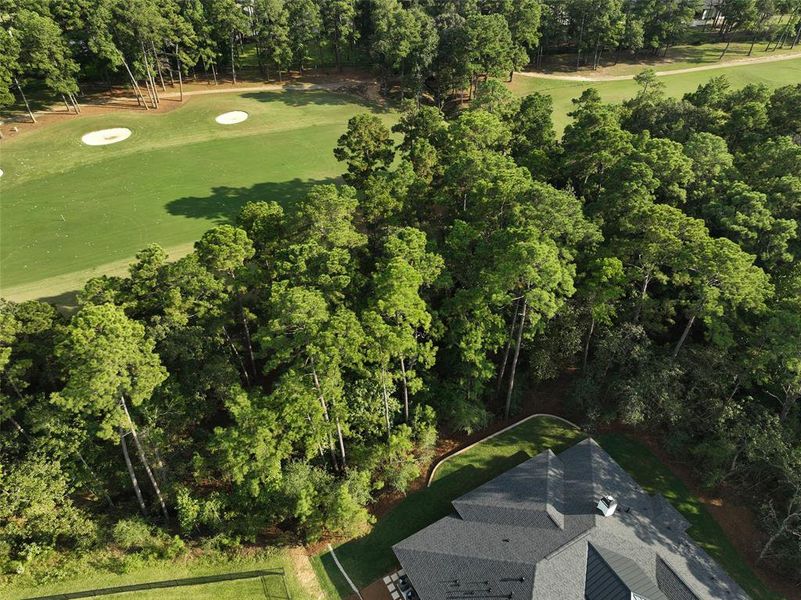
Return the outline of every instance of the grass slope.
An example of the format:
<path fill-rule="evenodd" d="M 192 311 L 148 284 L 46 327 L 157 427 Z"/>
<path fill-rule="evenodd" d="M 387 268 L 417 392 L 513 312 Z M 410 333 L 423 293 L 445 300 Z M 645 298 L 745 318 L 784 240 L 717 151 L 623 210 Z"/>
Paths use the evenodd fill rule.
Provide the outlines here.
<path fill-rule="evenodd" d="M 428 525 L 452 512 L 452 500 L 503 472 L 548 448 L 558 452 L 582 438 L 583 434 L 554 419 L 534 418 L 514 429 L 449 460 L 438 470 L 437 477 L 431 486 L 410 494 L 390 512 L 379 520 L 368 535 L 346 542 L 336 548 L 336 554 L 347 573 L 358 587 L 362 588 L 390 571 L 398 563 L 390 547 Z M 328 553 L 321 555 L 321 565 L 332 582 L 339 582 L 341 577 Z M 337 589 L 347 597 L 347 588 L 337 585 Z"/>
<path fill-rule="evenodd" d="M 81 285 L 88 269 L 128 259 L 144 246 L 155 241 L 168 249 L 188 245 L 214 224 L 229 221 L 248 200 L 272 200 L 289 204 L 315 183 L 331 182 L 343 170 L 331 153 L 350 116 L 374 108 L 353 97 L 321 91 L 219 93 L 194 97 L 182 108 L 157 116 L 135 111 L 72 119 L 3 145 L 0 166 L 6 173 L 0 180 L 0 285 L 5 296 L 15 287 L 61 276 L 61 290 L 40 287 L 43 295 Z M 115 126 L 129 127 L 134 132 L 129 140 L 111 146 L 85 147 L 79 140 L 84 132 Z M 240 125 L 222 126 L 213 122 L 216 114 L 235 109 L 248 111 L 250 118 Z M 74 281 L 63 275 L 83 271 Z"/>
<path fill-rule="evenodd" d="M 122 574 L 87 569 L 82 575 L 47 585 L 33 586 L 14 585 L 0 588 L 0 596 L 5 600 L 12 600 L 150 582 L 235 573 L 258 570 L 284 569 L 288 589 L 293 600 L 309 599 L 310 594 L 302 588 L 295 575 L 291 558 L 284 551 L 274 550 L 261 554 L 258 559 L 243 559 L 228 561 L 217 561 L 213 564 L 189 561 L 185 563 L 178 561 L 155 561 L 147 566 Z M 138 591 L 112 595 L 107 598 L 133 598 L 149 600 L 208 599 L 232 600 L 245 599 L 257 599 L 264 600 L 265 596 L 260 579 L 255 578 L 188 586 Z M 285 599 L 286 594 L 279 578 L 271 575 L 267 579 L 268 589 L 275 598 Z"/>
<path fill-rule="evenodd" d="M 329 598 L 334 599 L 348 598 L 353 593 L 351 588 L 339 570 L 335 563 L 331 554 L 327 552 L 325 554 L 313 557 L 310 560 L 313 569 L 324 592 Z"/>
<path fill-rule="evenodd" d="M 665 84 L 666 94 L 678 98 L 714 77 L 725 75 L 736 89 L 750 83 L 765 84 L 771 89 L 785 85 L 801 83 L 801 57 L 793 59 L 769 63 L 747 65 L 661 76 L 660 81 Z M 595 87 L 606 102 L 620 102 L 636 94 L 638 87 L 634 80 L 608 81 L 566 81 L 523 76 L 517 75 L 509 86 L 517 95 L 525 95 L 536 91 L 552 96 L 554 108 L 554 119 L 557 130 L 561 132 L 570 120 L 566 114 L 572 110 L 572 99 L 579 96 L 586 88 Z"/>

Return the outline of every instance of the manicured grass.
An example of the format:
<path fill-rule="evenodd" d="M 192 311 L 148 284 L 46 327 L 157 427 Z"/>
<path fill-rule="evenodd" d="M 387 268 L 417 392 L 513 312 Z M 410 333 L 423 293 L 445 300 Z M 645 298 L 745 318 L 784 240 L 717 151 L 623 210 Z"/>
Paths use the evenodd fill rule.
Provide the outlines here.
<path fill-rule="evenodd" d="M 512 430 L 445 463 L 438 472 L 438 476 L 431 486 L 411 494 L 378 522 L 368 535 L 345 543 L 336 548 L 337 556 L 350 577 L 359 588 L 364 587 L 393 569 L 398 564 L 390 547 L 428 525 L 452 512 L 451 501 L 503 472 L 548 448 L 558 452 L 580 440 L 584 434 L 556 420 L 545 418 L 535 418 Z M 340 576 L 327 552 L 321 556 L 323 568 L 332 580 Z"/>
<path fill-rule="evenodd" d="M 156 242 L 168 249 L 185 248 L 211 226 L 231 220 L 248 200 L 273 200 L 289 205 L 315 183 L 332 182 L 343 170 L 331 152 L 350 117 L 361 112 L 378 110 L 355 97 L 322 91 L 242 92 L 193 96 L 184 106 L 165 114 L 156 115 L 133 110 L 63 121 L 16 139 L 2 142 L 0 166 L 6 173 L 0 180 L 0 285 L 3 295 L 13 298 L 14 287 L 35 284 L 43 296 L 78 288 L 86 277 L 86 270 L 128 259 L 148 243 Z M 125 142 L 101 147 L 87 147 L 79 139 L 85 132 L 117 126 L 130 128 L 134 134 Z M 213 117 L 229 110 L 246 110 L 250 116 L 246 122 L 228 127 L 216 124 Z M 62 276 L 57 289 L 41 282 Z M 394 119 L 393 113 L 381 113 L 388 123 Z M 81 272 L 73 280 L 67 274 Z"/>
<path fill-rule="evenodd" d="M 722 529 L 702 504 L 672 472 L 644 445 L 629 437 L 619 434 L 604 434 L 595 438 L 602 446 L 638 483 L 646 492 L 662 494 L 691 524 L 688 534 L 705 550 L 720 563 L 723 567 L 743 588 L 754 600 L 777 600 L 781 597 L 770 592 L 756 576 L 731 543 Z"/>
<path fill-rule="evenodd" d="M 801 56 L 794 59 L 770 63 L 756 64 L 669 75 L 660 78 L 668 95 L 675 97 L 680 97 L 713 78 L 725 74 L 734 88 L 742 87 L 749 83 L 763 83 L 771 89 L 801 82 Z M 572 99 L 578 97 L 586 88 L 595 87 L 606 102 L 620 102 L 635 95 L 638 89 L 637 83 L 631 80 L 586 82 L 588 81 L 562 81 L 517 75 L 509 86 L 517 95 L 525 95 L 536 91 L 552 96 L 554 108 L 554 119 L 557 130 L 561 132 L 570 120 L 567 113 L 573 110 Z"/>
<path fill-rule="evenodd" d="M 330 553 L 325 554 L 309 558 L 310 562 L 319 582 L 320 586 L 329 599 L 334 599 L 347 598 L 352 594 L 352 590 L 337 567 Z"/>
<path fill-rule="evenodd" d="M 81 575 L 51 584 L 36 586 L 16 584 L 0 588 L 0 596 L 5 600 L 11 600 L 150 582 L 263 570 L 283 569 L 286 576 L 285 580 L 293 600 L 302 600 L 310 597 L 309 593 L 301 587 L 293 570 L 293 562 L 285 552 L 278 550 L 260 553 L 258 558 L 216 561 L 212 564 L 192 561 L 157 561 L 123 574 L 117 574 L 104 570 L 92 570 L 88 566 Z M 259 578 L 254 578 L 199 585 L 136 591 L 113 595 L 108 598 L 139 598 L 151 600 L 206 599 L 264 599 L 265 595 Z M 285 599 L 286 595 L 279 577 L 270 575 L 267 579 L 268 590 L 277 598 Z"/>
<path fill-rule="evenodd" d="M 128 599 L 159 600 L 207 600 L 228 599 L 267 600 L 261 579 L 255 578 L 241 580 L 201 585 L 142 591 L 138 591 L 114 595 L 114 598 Z M 274 598 L 284 600 L 287 596 L 278 578 L 270 576 L 267 580 L 268 591 Z"/>

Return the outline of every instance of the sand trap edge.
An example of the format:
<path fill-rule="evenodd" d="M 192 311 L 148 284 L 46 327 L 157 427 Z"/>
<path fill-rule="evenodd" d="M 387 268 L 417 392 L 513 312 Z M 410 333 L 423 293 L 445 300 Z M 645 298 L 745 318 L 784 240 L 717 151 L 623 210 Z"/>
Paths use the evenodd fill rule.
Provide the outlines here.
<path fill-rule="evenodd" d="M 239 110 L 219 114 L 215 119 L 218 124 L 227 125 L 235 124 L 243 122 L 249 118 L 249 114 L 247 112 Z"/>
<path fill-rule="evenodd" d="M 99 146 L 117 143 L 128 139 L 132 134 L 132 130 L 122 127 L 117 128 L 112 128 L 94 131 L 84 134 L 81 138 L 82 143 L 91 146 Z"/>

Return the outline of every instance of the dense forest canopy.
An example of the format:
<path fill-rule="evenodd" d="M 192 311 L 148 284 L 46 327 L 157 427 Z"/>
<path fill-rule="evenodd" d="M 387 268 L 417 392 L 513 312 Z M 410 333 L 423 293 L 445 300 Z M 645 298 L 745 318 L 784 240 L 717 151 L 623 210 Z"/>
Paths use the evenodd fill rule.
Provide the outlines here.
<path fill-rule="evenodd" d="M 133 87 L 147 79 L 141 102 L 154 101 L 156 70 L 225 69 L 234 74 L 242 40 L 254 40 L 264 65 L 277 70 L 309 67 L 321 37 L 338 62 L 362 43 L 386 85 L 400 81 L 408 99 L 393 132 L 370 113 L 352 118 L 333 152 L 343 167 L 343 184 L 316 186 L 298 203 L 285 206 L 268 197 L 245 205 L 235 223 L 216 226 L 201 237 L 191 254 L 172 263 L 156 244 L 141 250 L 126 277 L 96 277 L 79 293 L 77 310 L 68 316 L 40 301 L 0 304 L 0 568 L 17 572 L 52 548 L 78 550 L 135 537 L 138 514 L 163 527 L 155 552 L 178 553 L 185 539 L 225 535 L 228 540 L 255 540 L 267 530 L 294 531 L 307 540 L 355 532 L 371 521 L 368 505 L 385 491 L 406 491 L 431 456 L 439 429 L 470 432 L 515 411 L 531 386 L 574 371 L 568 409 L 589 428 L 617 421 L 662 435 L 667 449 L 695 465 L 705 483 L 734 485 L 757 506 L 767 535 L 760 559 L 801 578 L 801 86 L 731 88 L 724 77 L 712 79 L 682 99 L 668 98 L 652 71 L 639 74 L 640 92 L 622 105 L 604 104 L 593 88 L 575 99 L 571 123 L 560 140 L 553 129 L 550 97 L 538 94 L 516 99 L 498 79 L 555 45 L 572 45 L 590 65 L 608 50 L 660 49 L 674 42 L 697 8 L 689 2 L 488 1 L 428 2 L 317 0 L 48 1 L 2 4 L 0 99 L 10 103 L 10 85 L 35 80 L 74 100 L 79 80 L 124 73 Z M 798 3 L 725 1 L 750 16 L 727 16 L 721 36 L 778 11 L 799 16 Z M 474 90 L 469 108 L 447 117 L 439 107 L 454 90 Z"/>
<path fill-rule="evenodd" d="M 375 115 L 354 116 L 334 151 L 345 167 L 344 184 L 317 186 L 298 204 L 283 207 L 269 198 L 245 205 L 236 223 L 209 229 L 187 257 L 171 263 L 158 245 L 141 250 L 127 277 L 101 277 L 88 282 L 71 317 L 39 302 L 4 303 L 0 312 L 2 505 L 0 536 L 6 570 L 41 547 L 101 543 L 93 524 L 144 513 L 186 536 L 225 534 L 251 540 L 268 527 L 280 526 L 309 538 L 352 531 L 371 520 L 365 506 L 383 490 L 404 490 L 420 473 L 441 426 L 470 432 L 515 409 L 527 387 L 577 368 L 570 404 L 589 427 L 615 420 L 664 433 L 667 448 L 697 464 L 707 483 L 740 485 L 759 504 L 770 537 L 762 557 L 797 570 L 801 519 L 801 262 L 801 144 L 801 85 L 770 92 L 756 84 L 734 91 L 719 77 L 678 101 L 664 96 L 657 81 L 645 73 L 637 96 L 619 106 L 603 104 L 591 88 L 574 101 L 573 121 L 560 141 L 553 133 L 549 97 L 536 94 L 518 100 L 494 79 L 481 85 L 470 108 L 449 121 L 438 108 L 409 102 L 394 129 L 400 143 Z"/>
<path fill-rule="evenodd" d="M 488 76 L 507 76 L 528 64 L 541 64 L 545 54 L 575 52 L 575 65 L 597 68 L 604 57 L 658 55 L 686 39 L 695 18 L 704 15 L 702 0 L 72 0 L 6 0 L 0 4 L 0 108 L 24 99 L 25 88 L 43 89 L 79 111 L 78 98 L 82 83 L 129 84 L 142 105 L 159 105 L 158 85 L 188 76 L 229 77 L 235 82 L 245 54 L 253 50 L 262 76 L 267 77 L 320 64 L 371 66 L 386 90 L 391 84 L 410 96 L 429 95 L 440 108 L 459 91 L 473 92 L 478 81 Z M 736 35 L 751 41 L 751 51 L 758 38 L 769 40 L 764 50 L 795 46 L 801 36 L 801 0 L 720 0 L 716 9 L 718 16 L 705 25 L 726 47 Z"/>

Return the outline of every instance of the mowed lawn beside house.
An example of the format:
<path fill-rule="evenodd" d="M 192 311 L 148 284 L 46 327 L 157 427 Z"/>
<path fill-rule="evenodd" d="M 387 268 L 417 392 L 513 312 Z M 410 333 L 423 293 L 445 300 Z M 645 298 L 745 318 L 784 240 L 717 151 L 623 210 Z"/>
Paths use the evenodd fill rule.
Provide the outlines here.
<path fill-rule="evenodd" d="M 444 461 L 437 471 L 430 487 L 410 494 L 391 511 L 378 521 L 368 535 L 342 543 L 335 548 L 336 555 L 358 588 L 362 588 L 396 568 L 397 561 L 391 549 L 392 545 L 452 512 L 451 501 L 548 448 L 558 453 L 585 438 L 587 434 L 551 417 L 535 417 L 504 433 L 476 445 L 464 452 Z M 703 505 L 675 475 L 646 446 L 629 436 L 617 433 L 604 433 L 594 438 L 648 493 L 660 493 L 692 523 L 688 534 L 724 567 L 755 600 L 776 600 L 780 597 L 771 593 L 753 572 Z M 343 599 L 352 593 L 327 551 L 314 559 L 315 569 L 324 585 L 337 590 Z"/>

